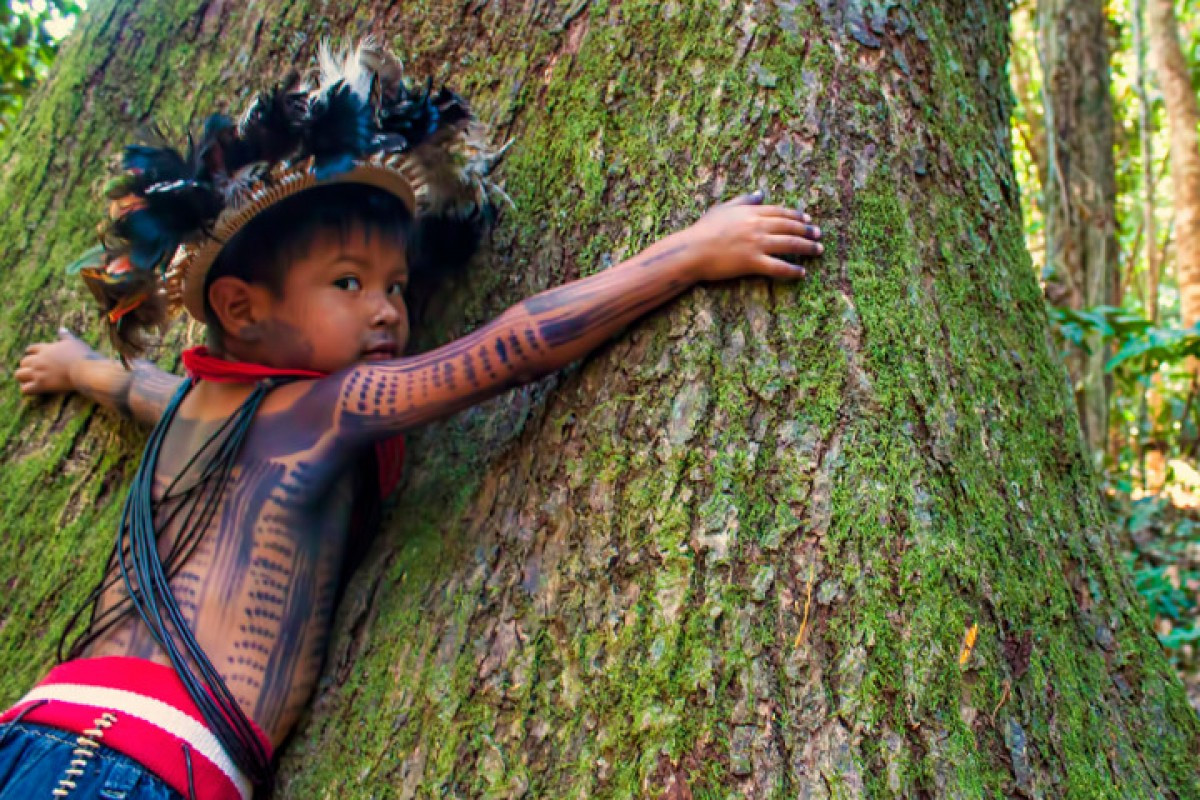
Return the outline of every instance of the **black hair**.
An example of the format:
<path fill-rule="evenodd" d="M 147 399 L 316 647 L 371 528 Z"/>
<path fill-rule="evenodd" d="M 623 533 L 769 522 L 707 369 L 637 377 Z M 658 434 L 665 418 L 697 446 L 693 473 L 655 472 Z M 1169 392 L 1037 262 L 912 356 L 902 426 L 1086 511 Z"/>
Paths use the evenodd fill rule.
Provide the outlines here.
<path fill-rule="evenodd" d="M 278 296 L 290 265 L 305 253 L 319 236 L 334 233 L 343 240 L 359 229 L 368 235 L 393 239 L 406 247 L 409 277 L 405 298 L 410 326 L 418 324 L 430 298 L 445 281 L 463 272 L 494 222 L 495 208 L 489 205 L 457 213 L 423 214 L 415 220 L 403 201 L 385 190 L 362 184 L 337 183 L 323 185 L 292 196 L 263 211 L 236 234 L 223 249 L 205 277 L 204 304 L 211 344 L 220 345 L 221 331 L 207 295 L 213 280 L 223 276 L 235 276 L 253 284 L 265 285 Z"/>
<path fill-rule="evenodd" d="M 404 202 L 385 190 L 360 184 L 334 183 L 316 187 L 289 197 L 263 211 L 231 238 L 208 271 L 204 287 L 204 309 L 208 327 L 210 344 L 220 347 L 222 332 L 207 295 L 215 279 L 228 276 L 237 277 L 249 283 L 267 286 L 276 296 L 281 295 L 287 271 L 321 236 L 335 234 L 342 242 L 356 231 L 363 231 L 367 237 L 380 236 L 407 248 L 412 226 L 412 216 Z"/>

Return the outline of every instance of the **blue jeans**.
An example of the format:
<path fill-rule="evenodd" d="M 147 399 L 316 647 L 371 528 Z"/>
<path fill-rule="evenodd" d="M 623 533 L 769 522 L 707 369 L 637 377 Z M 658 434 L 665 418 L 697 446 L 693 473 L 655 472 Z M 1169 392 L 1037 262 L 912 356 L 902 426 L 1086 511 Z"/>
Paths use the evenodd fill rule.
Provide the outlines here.
<path fill-rule="evenodd" d="M 73 778 L 67 774 L 77 744 L 75 735 L 53 728 L 20 722 L 15 724 L 0 724 L 0 800 L 54 800 L 53 792 L 64 778 L 75 783 L 75 788 L 67 788 L 67 800 L 181 800 L 180 795 L 135 761 L 111 749 L 101 746 L 82 769 L 84 774 Z"/>

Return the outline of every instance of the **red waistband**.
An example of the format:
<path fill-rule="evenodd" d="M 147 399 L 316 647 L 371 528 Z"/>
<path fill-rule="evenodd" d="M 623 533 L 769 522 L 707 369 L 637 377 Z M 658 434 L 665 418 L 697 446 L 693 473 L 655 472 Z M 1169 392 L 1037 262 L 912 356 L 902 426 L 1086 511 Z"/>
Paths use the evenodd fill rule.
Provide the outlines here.
<path fill-rule="evenodd" d="M 86 758 L 86 752 L 101 744 L 124 754 L 146 767 L 182 796 L 189 797 L 189 767 L 196 800 L 249 800 L 253 790 L 248 780 L 236 768 L 207 725 L 172 667 L 126 656 L 74 660 L 58 666 L 13 707 L 0 715 L 0 723 L 8 722 L 24 712 L 22 720 L 78 734 L 77 757 Z M 270 739 L 255 725 L 254 730 L 269 755 L 272 751 Z"/>

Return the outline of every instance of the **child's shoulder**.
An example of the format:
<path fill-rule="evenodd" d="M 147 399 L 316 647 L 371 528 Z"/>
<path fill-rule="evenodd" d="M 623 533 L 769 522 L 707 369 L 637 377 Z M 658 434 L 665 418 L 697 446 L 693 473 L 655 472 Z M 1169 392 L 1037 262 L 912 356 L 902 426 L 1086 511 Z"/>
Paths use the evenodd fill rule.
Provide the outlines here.
<path fill-rule="evenodd" d="M 332 378 L 290 380 L 272 388 L 263 399 L 259 411 L 259 419 L 269 420 L 283 430 L 294 428 L 297 435 L 331 430 L 334 426 L 337 391 L 340 381 Z"/>
<path fill-rule="evenodd" d="M 337 422 L 346 376 L 344 372 L 321 378 L 293 380 L 272 388 L 260 405 L 260 418 L 288 440 L 311 442 L 321 438 L 335 448 L 340 440 Z"/>
<path fill-rule="evenodd" d="M 329 427 L 332 420 L 332 398 L 336 396 L 336 381 L 321 377 L 320 379 L 300 379 L 282 382 L 270 388 L 262 399 L 255 416 L 257 423 L 268 423 L 272 426 L 294 426 L 308 430 L 314 428 Z M 224 384 L 199 381 L 182 401 L 178 411 L 182 418 L 200 422 L 219 423 L 236 414 L 254 391 L 255 384 Z"/>

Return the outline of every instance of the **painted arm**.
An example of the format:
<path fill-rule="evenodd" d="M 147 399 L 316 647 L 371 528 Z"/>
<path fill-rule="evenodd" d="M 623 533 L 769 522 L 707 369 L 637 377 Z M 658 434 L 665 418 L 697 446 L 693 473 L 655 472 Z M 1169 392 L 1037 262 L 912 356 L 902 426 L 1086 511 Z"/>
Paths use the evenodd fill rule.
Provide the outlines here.
<path fill-rule="evenodd" d="M 338 382 L 337 428 L 342 439 L 354 445 L 393 435 L 405 429 L 443 417 L 560 368 L 590 352 L 633 321 L 675 297 L 697 282 L 757 275 L 796 279 L 804 275 L 804 269 L 780 259 L 780 255 L 818 255 L 820 232 L 806 215 L 788 208 L 761 205 L 761 196 L 750 196 L 715 208 L 693 226 L 666 238 L 631 259 L 596 275 L 543 292 L 507 310 L 496 320 L 465 337 L 420 356 L 358 365 L 329 379 Z"/>
<path fill-rule="evenodd" d="M 147 426 L 153 426 L 161 416 L 183 379 L 161 370 L 148 361 L 136 360 L 128 370 L 121 363 L 104 357 L 66 330 L 60 330 L 57 342 L 30 345 L 15 374 L 21 391 L 25 395 L 71 392 L 75 391 L 101 405 L 126 415 Z"/>

